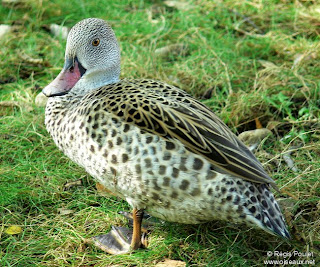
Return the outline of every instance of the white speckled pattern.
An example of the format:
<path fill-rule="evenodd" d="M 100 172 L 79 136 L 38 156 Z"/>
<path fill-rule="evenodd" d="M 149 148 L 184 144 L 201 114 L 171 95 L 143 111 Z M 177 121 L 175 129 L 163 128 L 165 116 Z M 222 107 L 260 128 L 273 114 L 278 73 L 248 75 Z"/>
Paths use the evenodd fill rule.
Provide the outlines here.
<path fill-rule="evenodd" d="M 253 225 L 280 236 L 289 237 L 280 209 L 271 192 L 268 184 L 274 184 L 273 180 L 266 174 L 261 165 L 251 152 L 243 145 L 218 117 L 202 104 L 178 88 L 154 80 L 118 80 L 120 67 L 119 62 L 114 71 L 102 67 L 103 55 L 106 54 L 105 61 L 109 62 L 110 58 L 117 58 L 118 46 L 111 28 L 101 20 L 89 19 L 81 22 L 74 27 L 68 39 L 66 57 L 76 57 L 87 70 L 77 84 L 66 95 L 50 97 L 46 109 L 46 126 L 57 146 L 72 160 L 81 166 L 108 189 L 127 201 L 133 208 L 144 209 L 153 216 L 169 221 L 194 224 L 218 219 Z M 96 50 L 82 47 L 85 38 L 92 39 L 98 36 L 103 44 L 111 44 L 102 47 L 96 64 L 92 58 L 97 58 Z M 96 79 L 106 83 L 103 87 L 94 88 Z M 99 27 L 92 27 L 96 21 Z M 101 78 L 105 73 L 107 78 Z"/>

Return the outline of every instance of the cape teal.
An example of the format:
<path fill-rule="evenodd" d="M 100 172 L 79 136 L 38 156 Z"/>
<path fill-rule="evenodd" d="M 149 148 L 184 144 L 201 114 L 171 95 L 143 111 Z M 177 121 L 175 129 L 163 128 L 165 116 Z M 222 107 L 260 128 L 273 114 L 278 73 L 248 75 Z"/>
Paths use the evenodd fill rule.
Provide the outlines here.
<path fill-rule="evenodd" d="M 252 153 L 211 110 L 182 90 L 174 86 L 158 81 L 146 79 L 120 79 L 120 49 L 114 33 L 110 26 L 103 20 L 95 18 L 81 20 L 72 28 L 67 39 L 64 67 L 56 79 L 44 88 L 43 92 L 49 99 L 46 107 L 45 122 L 48 131 L 59 149 L 73 161 L 81 166 L 100 183 L 115 194 L 129 203 L 133 209 L 133 232 L 119 227 L 114 229 L 107 235 L 94 238 L 96 244 L 106 251 L 115 254 L 125 253 L 141 246 L 141 223 L 144 211 L 155 217 L 168 221 L 189 224 L 197 224 L 215 220 L 224 220 L 256 227 L 285 238 L 290 238 L 285 223 L 278 205 L 270 189 L 275 184 Z"/>

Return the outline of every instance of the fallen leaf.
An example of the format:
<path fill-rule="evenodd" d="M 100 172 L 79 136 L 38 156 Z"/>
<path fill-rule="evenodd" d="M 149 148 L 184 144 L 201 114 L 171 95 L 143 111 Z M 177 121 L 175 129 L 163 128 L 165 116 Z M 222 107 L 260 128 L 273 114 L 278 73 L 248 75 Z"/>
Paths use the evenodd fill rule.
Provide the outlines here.
<path fill-rule="evenodd" d="M 281 122 L 277 121 L 269 121 L 266 127 L 267 129 L 272 130 L 276 129 L 278 126 L 282 124 Z"/>
<path fill-rule="evenodd" d="M 69 209 L 61 208 L 59 208 L 57 209 L 61 216 L 62 215 L 66 215 L 74 213 L 74 211 Z"/>
<path fill-rule="evenodd" d="M 166 259 L 162 262 L 160 262 L 155 265 L 155 267 L 185 267 L 186 265 L 186 263 L 182 261 L 167 259 Z"/>
<path fill-rule="evenodd" d="M 185 2 L 180 0 L 181 1 L 164 1 L 164 4 L 169 7 L 175 8 L 182 11 L 186 11 L 191 9 L 192 7 L 189 2 Z"/>
<path fill-rule="evenodd" d="M 35 101 L 36 106 L 43 107 L 45 107 L 48 100 L 48 98 L 41 92 L 36 96 Z"/>
<path fill-rule="evenodd" d="M 282 156 L 285 162 L 288 166 L 293 172 L 297 172 L 298 170 L 298 169 L 295 165 L 294 161 L 291 157 L 291 154 L 294 149 L 297 149 L 294 147 L 289 148 L 286 152 L 282 154 Z"/>
<path fill-rule="evenodd" d="M 260 128 L 262 129 L 257 129 L 243 132 L 240 134 L 239 134 L 238 138 L 248 146 L 255 144 L 259 144 L 262 140 L 270 135 L 272 135 L 272 132 L 269 130 L 265 128 Z"/>
<path fill-rule="evenodd" d="M 80 186 L 84 185 L 82 183 L 82 179 L 79 179 L 75 181 L 68 182 L 63 186 L 63 190 L 66 191 L 72 188 L 73 187 Z"/>
<path fill-rule="evenodd" d="M 51 24 L 50 26 L 50 30 L 53 35 L 57 37 L 58 37 L 62 36 L 61 37 L 66 40 L 69 32 L 69 29 L 67 27 L 55 24 Z"/>
<path fill-rule="evenodd" d="M 2 24 L 1 26 L 0 24 L 0 39 L 8 33 L 10 32 L 12 27 L 11 26 Z"/>
<path fill-rule="evenodd" d="M 314 51 L 313 53 L 305 54 L 301 54 L 299 53 L 294 56 L 294 60 L 293 62 L 292 69 L 296 67 L 298 65 L 303 62 L 305 62 L 316 59 L 317 57 L 317 55 Z"/>
<path fill-rule="evenodd" d="M 256 128 L 259 129 L 263 128 L 261 123 L 259 119 L 260 118 L 255 118 Z"/>
<path fill-rule="evenodd" d="M 267 69 L 279 69 L 279 67 L 275 64 L 272 62 L 264 60 L 258 60 L 258 61 L 261 65 Z"/>
<path fill-rule="evenodd" d="M 9 227 L 5 230 L 5 232 L 6 234 L 13 235 L 19 234 L 23 231 L 21 227 L 16 225 L 14 225 Z"/>
<path fill-rule="evenodd" d="M 178 44 L 173 44 L 159 48 L 155 50 L 155 54 L 159 57 L 163 58 L 167 58 L 171 56 L 184 56 L 187 54 L 188 50 L 188 46 L 187 45 L 180 43 L 176 43 Z"/>

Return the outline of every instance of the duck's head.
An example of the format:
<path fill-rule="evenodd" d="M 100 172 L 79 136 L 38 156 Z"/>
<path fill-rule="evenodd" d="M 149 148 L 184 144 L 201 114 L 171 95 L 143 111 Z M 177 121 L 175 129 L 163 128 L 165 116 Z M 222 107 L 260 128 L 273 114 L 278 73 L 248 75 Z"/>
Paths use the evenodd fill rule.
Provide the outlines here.
<path fill-rule="evenodd" d="M 113 83 L 119 81 L 120 71 L 120 51 L 118 43 L 114 33 L 112 29 L 104 20 L 95 18 L 89 18 L 78 22 L 70 31 L 68 36 L 65 54 L 65 61 L 63 69 L 53 81 L 43 89 L 43 93 L 47 96 L 59 96 L 64 95 L 71 91 L 77 94 L 84 94 L 89 91 L 107 84 Z"/>

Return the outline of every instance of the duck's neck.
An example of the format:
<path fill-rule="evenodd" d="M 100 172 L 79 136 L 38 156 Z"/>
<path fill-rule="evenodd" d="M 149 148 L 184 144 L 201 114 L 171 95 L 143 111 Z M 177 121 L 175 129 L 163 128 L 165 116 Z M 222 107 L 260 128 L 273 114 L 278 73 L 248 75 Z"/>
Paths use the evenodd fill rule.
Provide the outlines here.
<path fill-rule="evenodd" d="M 105 66 L 105 68 L 88 70 L 85 73 L 81 78 L 70 91 L 73 95 L 82 96 L 90 92 L 91 91 L 101 87 L 107 85 L 118 82 L 119 80 L 121 70 L 120 65 L 120 56 L 114 60 L 109 62 L 109 66 Z"/>
<path fill-rule="evenodd" d="M 85 74 L 66 95 L 62 96 L 49 97 L 48 104 L 47 102 L 47 107 L 51 109 L 56 109 L 56 111 L 62 112 L 62 110 L 66 110 L 70 108 L 78 105 L 77 103 L 87 94 L 92 91 L 106 85 L 119 82 L 120 71 L 120 64 L 116 64 L 118 67 L 113 66 L 111 71 L 106 70 L 87 72 Z"/>
<path fill-rule="evenodd" d="M 119 81 L 120 69 L 118 73 L 113 73 L 110 75 L 106 75 L 106 73 L 104 72 L 96 73 L 89 73 L 85 75 L 78 81 L 74 87 L 70 92 L 74 95 L 82 96 L 88 93 L 93 90 L 97 89 L 103 86 L 118 82 Z"/>
<path fill-rule="evenodd" d="M 100 78 L 100 79 L 95 77 L 97 77 L 96 75 L 88 76 L 85 75 L 78 81 L 74 87 L 70 92 L 74 95 L 82 96 L 85 95 L 91 91 L 92 91 L 106 85 L 114 83 L 119 82 L 119 76 L 105 77 Z"/>

